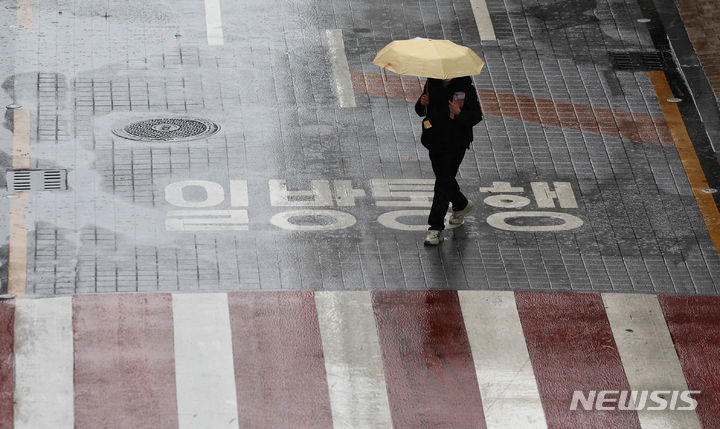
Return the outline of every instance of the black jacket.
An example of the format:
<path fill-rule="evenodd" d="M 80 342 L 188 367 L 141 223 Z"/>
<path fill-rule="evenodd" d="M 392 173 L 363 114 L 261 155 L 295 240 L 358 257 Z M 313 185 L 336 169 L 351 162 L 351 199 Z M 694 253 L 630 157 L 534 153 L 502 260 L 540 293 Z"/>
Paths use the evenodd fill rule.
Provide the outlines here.
<path fill-rule="evenodd" d="M 423 126 L 421 142 L 425 147 L 431 150 L 463 151 L 468 148 L 473 139 L 472 127 L 483 119 L 483 114 L 478 99 L 476 90 L 470 77 L 454 78 L 447 87 L 443 87 L 441 80 L 431 78 L 427 80 L 423 93 L 429 93 L 430 102 L 427 108 L 420 103 L 420 99 L 416 102 L 415 111 L 420 116 L 425 116 L 432 126 L 428 129 Z M 451 119 L 448 104 L 455 92 L 465 92 L 464 104 L 460 114 Z"/>

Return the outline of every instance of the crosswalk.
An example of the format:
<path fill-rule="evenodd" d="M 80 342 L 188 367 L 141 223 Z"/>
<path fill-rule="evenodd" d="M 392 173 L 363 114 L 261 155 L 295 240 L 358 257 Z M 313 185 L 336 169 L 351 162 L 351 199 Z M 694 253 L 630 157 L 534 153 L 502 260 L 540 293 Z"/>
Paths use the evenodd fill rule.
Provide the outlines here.
<path fill-rule="evenodd" d="M 0 427 L 31 428 L 427 428 L 720 428 L 720 298 L 623 294 L 483 291 L 359 291 L 323 292 L 262 292 L 193 294 L 130 294 L 90 295 L 0 302 L 0 323 L 4 333 L 0 347 Z M 666 391 L 668 409 L 654 410 L 644 405 L 626 411 L 618 407 L 570 410 L 576 390 L 587 396 L 592 392 L 610 391 L 608 405 L 617 404 L 618 392 Z M 677 393 L 692 390 L 698 408 L 679 411 Z"/>

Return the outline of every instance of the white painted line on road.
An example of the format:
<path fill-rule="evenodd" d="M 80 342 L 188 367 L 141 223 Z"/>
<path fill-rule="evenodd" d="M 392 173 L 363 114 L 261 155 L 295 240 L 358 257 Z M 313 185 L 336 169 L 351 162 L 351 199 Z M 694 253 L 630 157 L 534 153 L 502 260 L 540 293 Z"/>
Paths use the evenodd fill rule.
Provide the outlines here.
<path fill-rule="evenodd" d="M 606 308 L 606 312 L 631 390 L 635 391 L 688 391 L 687 383 L 661 308 L 656 295 L 616 294 L 603 294 L 602 297 Z M 636 411 L 642 428 L 677 428 L 698 429 L 702 428 L 695 410 L 648 410 L 648 405 Z M 671 399 L 672 394 L 667 392 L 667 400 Z M 687 406 L 681 400 L 679 406 Z"/>
<path fill-rule="evenodd" d="M 239 428 L 232 344 L 227 294 L 173 294 L 173 312 L 176 382 L 179 428 Z"/>
<path fill-rule="evenodd" d="M 14 351 L 15 355 L 14 428 L 19 429 L 35 429 L 39 428 L 70 429 L 74 428 L 74 405 L 73 370 L 74 366 L 72 316 L 72 301 L 70 297 L 44 299 L 28 299 L 16 301 Z"/>
<path fill-rule="evenodd" d="M 485 0 L 471 0 L 471 6 L 476 22 L 481 40 L 486 41 L 492 41 L 496 40 L 495 32 Z"/>
<path fill-rule="evenodd" d="M 547 424 L 517 309 L 513 292 L 459 291 L 458 295 L 475 365 L 487 425 L 487 429 L 514 428 L 546 428 Z"/>
<path fill-rule="evenodd" d="M 369 292 L 346 291 L 344 292 L 316 292 L 315 297 L 323 348 L 334 427 L 338 429 L 343 428 L 392 428 L 392 423 L 384 375 L 382 358 L 372 305 Z"/>
<path fill-rule="evenodd" d="M 210 45 L 224 45 L 224 39 L 222 25 L 220 0 L 205 0 L 205 12 L 208 43 Z"/>
<path fill-rule="evenodd" d="M 349 66 L 347 60 L 342 34 L 342 30 L 338 29 L 328 29 L 326 32 L 328 41 L 331 65 L 336 85 L 338 99 L 341 107 L 345 108 L 356 107 L 356 104 Z"/>
<path fill-rule="evenodd" d="M 201 180 L 185 180 L 169 184 L 165 188 L 165 198 L 167 202 L 175 206 L 193 208 L 204 208 L 217 206 L 225 200 L 225 191 L 222 185 L 214 182 Z M 190 200 L 185 199 L 185 189 L 189 187 L 195 187 L 202 188 L 205 192 L 205 197 L 204 201 Z"/>
<path fill-rule="evenodd" d="M 327 231 L 343 229 L 355 225 L 357 219 L 352 215 L 343 211 L 333 210 L 294 210 L 277 213 L 270 218 L 270 223 L 282 229 L 297 231 Z M 291 219 L 297 217 L 304 217 L 306 216 L 310 217 L 317 216 L 324 217 L 333 219 L 333 222 L 328 224 L 297 224 L 292 222 Z"/>

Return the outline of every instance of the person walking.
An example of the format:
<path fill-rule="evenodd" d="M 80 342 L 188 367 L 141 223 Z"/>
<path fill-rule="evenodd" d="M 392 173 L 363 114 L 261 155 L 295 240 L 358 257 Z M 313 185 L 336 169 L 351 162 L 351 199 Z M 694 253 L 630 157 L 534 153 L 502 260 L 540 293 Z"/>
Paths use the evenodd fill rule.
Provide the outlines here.
<path fill-rule="evenodd" d="M 424 245 L 437 245 L 443 241 L 442 232 L 445 228 L 444 219 L 451 202 L 453 211 L 448 223 L 459 226 L 473 207 L 473 202 L 464 196 L 455 178 L 465 154 L 473 139 L 472 127 L 481 121 L 483 117 L 476 90 L 470 76 L 444 80 L 428 78 L 422 94 L 415 104 L 415 111 L 420 116 L 424 116 L 421 143 L 428 150 L 435 178 L 433 201 L 428 219 L 429 229 L 424 241 Z"/>

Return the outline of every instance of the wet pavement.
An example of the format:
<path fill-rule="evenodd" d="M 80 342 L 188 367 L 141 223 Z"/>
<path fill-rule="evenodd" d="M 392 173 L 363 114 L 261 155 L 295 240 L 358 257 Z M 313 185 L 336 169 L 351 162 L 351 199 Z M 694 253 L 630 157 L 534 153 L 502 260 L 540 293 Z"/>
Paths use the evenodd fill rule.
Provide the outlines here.
<path fill-rule="evenodd" d="M 220 11 L 208 0 L 207 13 L 202 2 L 182 2 L 175 5 L 70 1 L 24 5 L 3 15 L 12 30 L 1 37 L 13 54 L 1 62 L 5 76 L 3 103 L 23 106 L 7 112 L 3 139 L 5 167 L 67 170 L 68 190 L 5 193 L 4 213 L 15 212 L 8 233 L 18 248 L 9 264 L 11 289 L 38 296 L 95 292 L 168 291 L 428 289 L 593 290 L 716 294 L 719 275 L 717 209 L 704 189 L 713 187 L 718 175 L 696 122 L 693 100 L 679 87 L 670 46 L 656 46 L 659 17 L 651 2 L 487 2 L 494 39 L 481 40 L 471 2 L 432 4 L 322 2 L 315 4 L 260 3 L 222 4 Z M 420 124 L 411 107 L 423 81 L 383 74 L 370 60 L 389 40 L 416 36 L 446 38 L 471 47 L 487 60 L 487 69 L 474 78 L 486 116 L 475 129 L 475 141 L 459 172 L 460 185 L 478 205 L 463 227 L 446 232 L 446 242 L 437 249 L 421 245 L 432 175 L 426 151 L 418 144 Z M 193 141 L 137 141 L 119 136 L 129 125 L 155 119 L 156 133 L 193 133 L 192 126 L 177 130 L 168 118 L 193 118 L 218 124 L 219 132 Z M 659 95 L 666 77 L 681 102 L 672 105 Z M 682 146 L 684 122 L 696 151 Z M 681 122 L 671 117 L 679 106 Z"/>
<path fill-rule="evenodd" d="M 17 0 L 0 9 L 4 55 L 0 62 L 0 105 L 6 106 L 0 137 L 0 283 L 0 327 L 0 427 L 41 428 L 307 427 L 486 428 L 720 427 L 720 374 L 715 364 L 720 334 L 720 170 L 717 153 L 720 129 L 711 41 L 699 36 L 711 26 L 679 0 L 682 17 L 671 0 L 486 0 L 355 2 L 340 0 L 310 2 L 193 0 L 145 2 L 61 0 L 52 3 Z M 388 41 L 414 37 L 447 39 L 473 48 L 488 64 L 474 80 L 485 116 L 457 176 L 461 187 L 476 206 L 462 226 L 445 230 L 441 246 L 422 246 L 433 188 L 433 173 L 413 107 L 425 81 L 382 72 L 370 61 Z M 577 393 L 613 399 L 621 406 L 609 410 L 583 395 L 584 411 L 571 411 Z M 623 410 L 623 394 L 641 394 L 643 406 Z"/>

